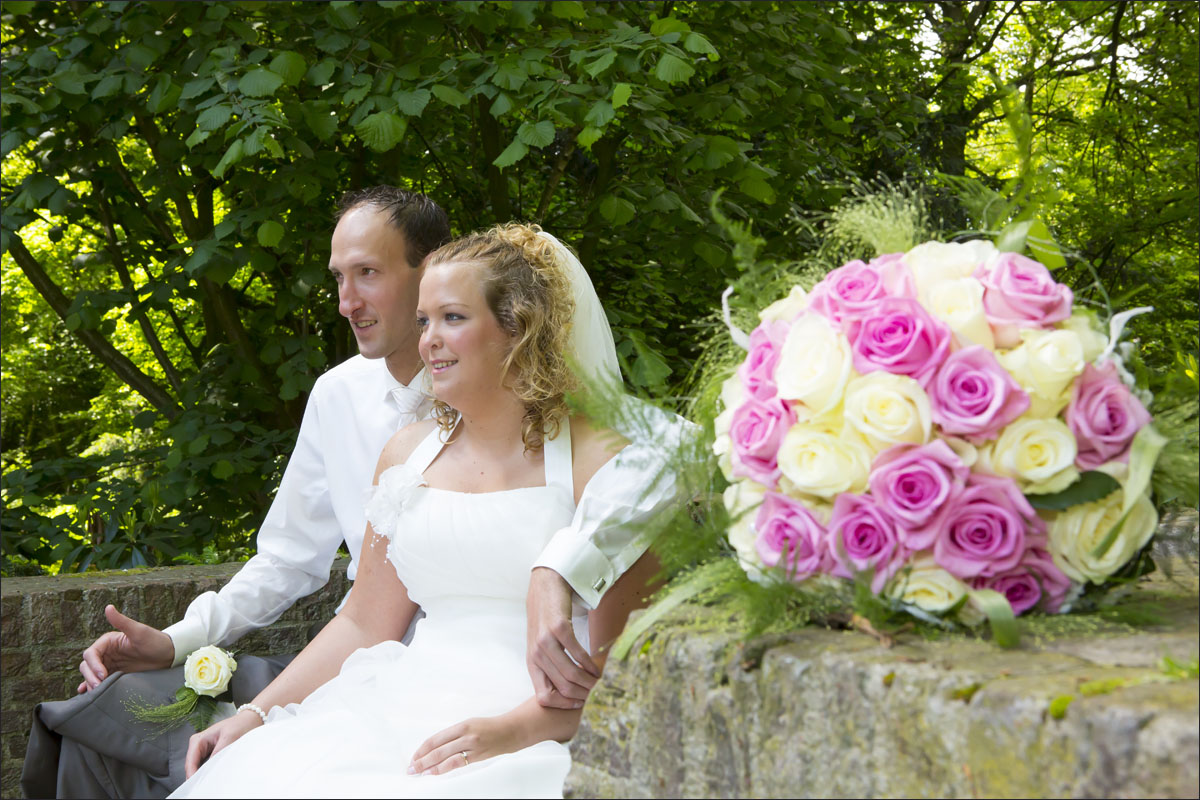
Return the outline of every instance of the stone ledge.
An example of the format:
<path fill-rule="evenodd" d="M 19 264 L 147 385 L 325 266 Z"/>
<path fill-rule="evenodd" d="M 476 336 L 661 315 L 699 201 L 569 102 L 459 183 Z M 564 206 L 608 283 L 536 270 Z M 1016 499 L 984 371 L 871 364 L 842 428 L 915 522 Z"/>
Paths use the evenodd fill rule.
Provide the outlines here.
<path fill-rule="evenodd" d="M 188 604 L 201 593 L 221 588 L 241 567 L 241 563 L 120 571 L 92 572 L 51 577 L 6 577 L 0 585 L 0 759 L 0 797 L 20 797 L 19 780 L 30 724 L 30 714 L 36 702 L 71 697 L 79 680 L 80 652 L 110 628 L 104 616 L 104 607 L 110 603 L 137 620 L 161 629 L 181 618 Z M 275 655 L 301 650 L 312 622 L 328 619 L 350 586 L 345 574 L 350 559 L 336 561 L 326 586 L 295 604 L 276 623 L 239 639 L 238 650 L 258 655 Z"/>
<path fill-rule="evenodd" d="M 1135 590 L 1161 602 L 1167 624 L 1137 632 L 1118 624 L 1054 638 L 1027 636 L 1018 650 L 1004 651 L 985 641 L 961 637 L 929 642 L 909 633 L 889 650 L 861 633 L 810 628 L 740 644 L 736 623 L 710 609 L 680 609 L 639 639 L 624 662 L 610 662 L 586 706 L 580 730 L 572 743 L 573 764 L 566 790 L 571 797 L 1069 797 L 1200 796 L 1200 694 L 1196 680 L 1165 680 L 1157 665 L 1162 656 L 1193 660 L 1200 651 L 1195 561 L 1190 561 L 1169 581 L 1158 575 Z M 1088 697 L 1079 692 L 1081 683 L 1112 678 L 1151 680 Z M 1061 720 L 1048 713 L 1050 702 L 1063 695 L 1076 695 Z"/>

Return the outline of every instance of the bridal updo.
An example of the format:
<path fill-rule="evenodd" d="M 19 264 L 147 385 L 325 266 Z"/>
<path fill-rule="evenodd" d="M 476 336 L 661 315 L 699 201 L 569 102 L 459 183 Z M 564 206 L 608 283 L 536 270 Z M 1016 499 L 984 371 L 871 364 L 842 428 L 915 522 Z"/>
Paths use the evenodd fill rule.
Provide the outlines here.
<path fill-rule="evenodd" d="M 575 303 L 566 267 L 558 257 L 555 243 L 539 234 L 540 226 L 509 223 L 453 241 L 430 254 L 425 268 L 451 262 L 465 262 L 478 265 L 484 299 L 502 329 L 514 339 L 503 365 L 503 381 L 526 406 L 522 436 L 526 451 L 540 449 L 545 438 L 555 438 L 568 414 L 564 395 L 580 386 L 567 361 Z M 449 434 L 458 418 L 458 412 L 440 400 L 435 400 L 435 415 L 440 428 Z"/>

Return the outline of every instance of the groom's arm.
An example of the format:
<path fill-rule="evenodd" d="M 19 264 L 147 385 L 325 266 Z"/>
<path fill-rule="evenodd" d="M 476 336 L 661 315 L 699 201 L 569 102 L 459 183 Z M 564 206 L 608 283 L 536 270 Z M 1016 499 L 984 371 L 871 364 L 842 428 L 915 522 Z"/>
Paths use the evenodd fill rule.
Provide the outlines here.
<path fill-rule="evenodd" d="M 257 536 L 258 552 L 219 592 L 205 592 L 190 604 L 183 619 L 160 632 L 116 614 L 122 624 L 119 630 L 100 636 L 83 654 L 81 691 L 90 690 L 114 670 L 135 671 L 178 665 L 194 650 L 209 643 L 230 643 L 250 630 L 270 624 L 299 598 L 310 594 L 325 583 L 343 533 L 332 509 L 322 449 L 320 379 L 308 401 L 296 445 L 277 493 Z"/>
<path fill-rule="evenodd" d="M 677 503 L 684 488 L 667 467 L 667 459 L 679 450 L 680 439 L 693 434 L 695 426 L 676 416 L 659 412 L 650 436 L 639 436 L 593 474 L 580 498 L 572 523 L 556 533 L 533 566 L 527 604 L 528 618 L 527 663 L 539 704 L 564 709 L 580 707 L 600 671 L 575 638 L 571 622 L 573 600 L 594 610 L 615 582 L 645 553 L 656 532 L 653 523 L 660 513 Z"/>
<path fill-rule="evenodd" d="M 295 447 L 278 490 L 257 536 L 257 552 L 220 591 L 203 593 L 190 604 L 183 619 L 165 629 L 175 646 L 175 664 L 180 664 L 193 649 L 212 643 L 229 644 L 251 630 L 269 625 L 300 598 L 309 595 L 328 582 L 329 572 L 344 534 L 335 515 L 327 479 L 328 464 L 321 428 L 322 407 L 319 381 L 307 405 Z"/>

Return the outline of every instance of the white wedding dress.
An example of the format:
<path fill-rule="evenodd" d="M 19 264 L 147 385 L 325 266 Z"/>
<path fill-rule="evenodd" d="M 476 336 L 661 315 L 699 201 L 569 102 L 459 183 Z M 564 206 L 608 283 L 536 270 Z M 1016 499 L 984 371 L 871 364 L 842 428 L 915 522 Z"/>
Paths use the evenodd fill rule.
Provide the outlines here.
<path fill-rule="evenodd" d="M 570 524 L 574 511 L 569 425 L 544 447 L 547 486 L 474 494 L 425 487 L 422 474 L 442 448 L 437 429 L 419 445 L 407 461 L 384 472 L 366 510 L 375 532 L 388 538 L 388 557 L 411 596 L 426 612 L 409 647 L 393 640 L 352 653 L 337 676 L 300 703 L 270 710 L 267 725 L 253 730 L 211 759 L 171 797 L 560 797 L 571 759 L 565 745 L 547 740 L 518 752 L 480 761 L 439 776 L 409 776 L 406 770 L 415 751 L 429 736 L 467 718 L 499 715 L 534 695 L 526 664 L 526 597 L 531 566 L 555 531 Z M 586 645 L 586 617 L 575 619 L 576 633 Z"/>

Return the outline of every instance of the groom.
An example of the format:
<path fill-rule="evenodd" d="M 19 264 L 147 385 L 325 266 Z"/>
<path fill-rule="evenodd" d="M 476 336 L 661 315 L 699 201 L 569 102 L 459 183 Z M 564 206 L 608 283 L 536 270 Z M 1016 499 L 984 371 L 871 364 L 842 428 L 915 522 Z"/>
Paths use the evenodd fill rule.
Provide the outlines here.
<path fill-rule="evenodd" d="M 397 429 L 428 415 L 433 400 L 422 392 L 423 368 L 417 351 L 418 331 L 413 321 L 424 257 L 451 238 L 445 212 L 426 196 L 383 185 L 344 196 L 331 242 L 329 269 L 338 286 L 339 311 L 350 323 L 361 353 L 321 376 L 313 386 L 292 457 L 258 535 L 257 554 L 218 592 L 207 592 L 192 602 L 182 620 L 159 632 L 108 607 L 105 614 L 113 628 L 85 650 L 78 697 L 37 707 L 21 783 L 28 797 L 163 797 L 182 783 L 189 725 L 148 742 L 123 706 L 132 697 L 168 697 L 183 684 L 181 664 L 191 651 L 208 643 L 229 644 L 251 630 L 271 624 L 297 600 L 326 584 L 338 546 L 344 539 L 352 556 L 347 575 L 354 577 L 365 528 L 363 497 L 383 445 Z M 538 699 L 544 706 L 579 707 L 600 671 L 574 637 L 570 620 L 573 600 L 594 608 L 605 592 L 646 549 L 636 525 L 673 499 L 674 487 L 653 481 L 660 465 L 651 442 L 634 442 L 597 473 L 610 472 L 604 504 L 583 494 L 572 525 L 556 533 L 532 571 L 528 600 L 528 666 Z M 242 656 L 233 691 L 250 699 L 283 668 L 287 660 Z M 612 486 L 624 486 L 624 496 L 613 498 Z"/>

